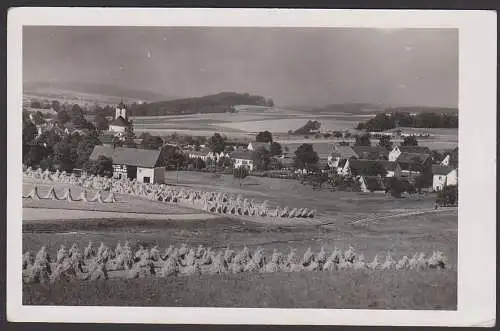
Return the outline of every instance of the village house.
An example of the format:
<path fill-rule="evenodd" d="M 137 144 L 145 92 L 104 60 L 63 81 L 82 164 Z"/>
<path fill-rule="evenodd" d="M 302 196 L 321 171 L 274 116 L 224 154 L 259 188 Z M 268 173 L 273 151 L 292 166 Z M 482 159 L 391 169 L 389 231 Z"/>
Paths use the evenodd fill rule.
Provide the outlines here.
<path fill-rule="evenodd" d="M 379 175 L 377 172 L 383 169 L 385 173 L 382 177 L 393 177 L 400 178 L 402 175 L 401 167 L 397 162 L 393 162 L 382 160 L 364 160 L 350 159 L 346 160 L 340 173 L 341 175 L 348 176 L 356 177 L 365 176 L 375 176 Z"/>
<path fill-rule="evenodd" d="M 418 153 L 410 153 L 404 152 L 399 155 L 396 161 L 400 166 L 402 175 L 412 177 L 421 174 L 427 170 L 431 171 L 432 162 L 432 158 L 430 154 Z"/>
<path fill-rule="evenodd" d="M 124 178 L 135 179 L 139 182 L 148 183 L 164 183 L 165 169 L 164 167 L 159 165 L 160 159 L 160 150 L 150 150 L 134 148 L 130 148 L 116 147 L 117 148 L 102 146 L 99 145 L 94 147 L 89 159 L 96 162 L 101 155 L 112 159 L 113 163 L 113 177 L 120 179 Z"/>
<path fill-rule="evenodd" d="M 328 159 L 327 157 L 329 167 L 333 169 L 333 168 L 337 168 L 339 167 L 342 160 L 346 160 L 354 157 L 357 158 L 357 154 L 354 151 L 351 146 L 334 145 L 332 152 L 329 154 Z"/>
<path fill-rule="evenodd" d="M 432 165 L 433 181 L 432 185 L 433 191 L 441 191 L 444 187 L 448 186 L 457 185 L 458 181 L 458 170 L 454 167 L 450 166 Z"/>
<path fill-rule="evenodd" d="M 243 166 L 247 167 L 250 171 L 253 171 L 254 167 L 253 157 L 253 153 L 249 151 L 235 151 L 230 154 L 230 158 L 234 161 L 234 168 L 238 168 Z"/>
<path fill-rule="evenodd" d="M 389 152 L 388 156 L 388 160 L 391 161 L 396 161 L 401 154 L 404 153 L 414 153 L 427 154 L 431 155 L 432 154 L 431 150 L 427 147 L 423 146 L 397 146 L 397 145 Z"/>

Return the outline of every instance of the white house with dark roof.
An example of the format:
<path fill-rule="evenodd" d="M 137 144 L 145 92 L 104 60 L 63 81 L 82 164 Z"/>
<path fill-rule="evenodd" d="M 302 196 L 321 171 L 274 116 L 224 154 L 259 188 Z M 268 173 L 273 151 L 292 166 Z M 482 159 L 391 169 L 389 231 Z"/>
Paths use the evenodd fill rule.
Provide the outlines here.
<path fill-rule="evenodd" d="M 150 150 L 134 148 L 112 147 L 98 145 L 94 147 L 89 159 L 96 162 L 101 155 L 112 159 L 113 163 L 113 177 L 121 179 L 124 178 L 135 179 L 139 182 L 148 183 L 164 183 L 165 169 L 164 167 L 159 165 L 160 157 L 160 150 Z"/>
<path fill-rule="evenodd" d="M 238 168 L 243 166 L 247 167 L 250 171 L 253 171 L 254 166 L 253 157 L 253 153 L 249 151 L 235 151 L 230 154 L 230 158 L 234 161 L 234 168 Z"/>
<path fill-rule="evenodd" d="M 457 185 L 458 181 L 458 172 L 457 168 L 450 166 L 432 165 L 433 179 L 433 184 L 432 186 L 434 191 L 441 191 L 444 187 L 448 186 Z"/>

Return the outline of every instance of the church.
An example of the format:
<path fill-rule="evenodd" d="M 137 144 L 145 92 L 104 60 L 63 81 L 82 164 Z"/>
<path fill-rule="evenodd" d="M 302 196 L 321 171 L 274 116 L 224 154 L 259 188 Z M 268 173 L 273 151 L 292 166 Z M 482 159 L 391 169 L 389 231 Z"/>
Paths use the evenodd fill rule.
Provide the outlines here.
<path fill-rule="evenodd" d="M 118 106 L 117 106 L 115 114 L 115 117 L 111 123 L 110 123 L 108 131 L 113 133 L 116 134 L 121 135 L 125 133 L 126 129 L 132 125 L 131 121 L 128 119 L 126 106 L 124 104 L 122 100 Z"/>

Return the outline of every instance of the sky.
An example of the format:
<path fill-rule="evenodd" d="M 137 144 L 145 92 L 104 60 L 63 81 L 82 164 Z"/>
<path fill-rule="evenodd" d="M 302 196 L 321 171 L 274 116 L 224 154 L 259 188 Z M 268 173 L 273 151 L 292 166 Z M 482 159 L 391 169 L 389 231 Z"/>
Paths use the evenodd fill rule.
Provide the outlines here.
<path fill-rule="evenodd" d="M 363 102 L 396 105 L 412 105 L 458 107 L 458 31 L 450 29 L 365 29 L 343 28 L 278 28 L 202 27 L 25 27 L 23 31 L 23 82 L 90 82 L 110 84 L 126 88 L 145 90 L 176 97 L 194 97 L 226 91 L 256 94 L 273 99 L 278 106 L 322 106 L 335 103 Z"/>

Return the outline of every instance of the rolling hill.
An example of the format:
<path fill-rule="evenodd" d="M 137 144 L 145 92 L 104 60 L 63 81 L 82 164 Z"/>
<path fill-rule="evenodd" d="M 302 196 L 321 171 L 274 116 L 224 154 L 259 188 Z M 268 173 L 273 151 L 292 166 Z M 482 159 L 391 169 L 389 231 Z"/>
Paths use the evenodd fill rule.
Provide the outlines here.
<path fill-rule="evenodd" d="M 123 88 L 118 86 L 107 84 L 80 82 L 59 82 L 55 83 L 49 82 L 30 82 L 23 84 L 24 94 L 35 95 L 40 97 L 51 98 L 82 99 L 89 101 L 100 102 L 114 102 L 122 98 L 129 101 L 141 101 L 152 102 L 175 99 L 176 98 L 148 91 Z"/>
<path fill-rule="evenodd" d="M 446 107 L 415 106 L 390 105 L 366 103 L 344 103 L 342 104 L 331 104 L 324 107 L 315 108 L 313 107 L 291 107 L 294 109 L 298 109 L 309 112 L 313 114 L 332 114 L 336 113 L 355 114 L 377 113 L 381 112 L 390 113 L 396 112 L 405 113 L 413 113 L 417 114 L 422 113 L 435 113 L 439 114 L 443 113 L 450 114 L 458 114 L 458 108 Z"/>
<path fill-rule="evenodd" d="M 221 93 L 200 97 L 177 99 L 174 100 L 132 105 L 130 109 L 133 116 L 159 116 L 204 113 L 216 113 L 231 112 L 235 111 L 234 107 L 239 105 L 254 106 L 265 106 L 271 101 L 261 96 L 251 95 L 247 93 L 244 94 L 232 92 L 221 92 Z"/>

